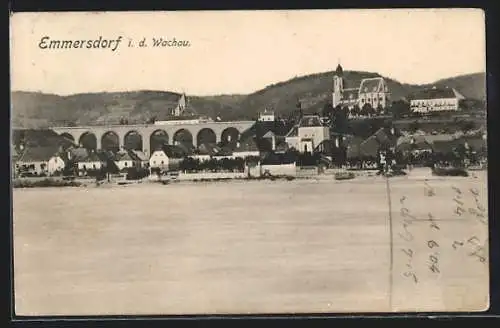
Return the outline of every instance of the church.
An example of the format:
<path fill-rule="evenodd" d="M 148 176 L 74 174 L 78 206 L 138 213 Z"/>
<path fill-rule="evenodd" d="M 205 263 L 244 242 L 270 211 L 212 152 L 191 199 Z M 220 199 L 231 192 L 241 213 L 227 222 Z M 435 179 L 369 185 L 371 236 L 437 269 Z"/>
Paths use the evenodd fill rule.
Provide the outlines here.
<path fill-rule="evenodd" d="M 358 88 L 346 88 L 343 70 L 342 66 L 339 64 L 336 69 L 333 79 L 332 106 L 335 107 L 339 106 L 344 107 L 348 107 L 350 110 L 357 105 L 361 109 L 365 104 L 369 104 L 376 110 L 381 108 L 384 109 L 390 105 L 390 94 L 389 89 L 385 81 L 382 77 L 378 77 L 362 79 Z"/>

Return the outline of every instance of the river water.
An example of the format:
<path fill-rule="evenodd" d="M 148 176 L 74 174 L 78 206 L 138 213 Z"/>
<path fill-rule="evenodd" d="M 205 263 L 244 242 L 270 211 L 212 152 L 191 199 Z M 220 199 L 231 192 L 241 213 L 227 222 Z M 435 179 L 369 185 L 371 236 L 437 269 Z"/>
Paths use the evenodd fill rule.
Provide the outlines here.
<path fill-rule="evenodd" d="M 381 176 L 350 181 L 316 180 L 274 181 L 241 181 L 213 183 L 186 183 L 167 185 L 146 184 L 110 187 L 17 189 L 13 192 L 14 233 L 15 305 L 17 315 L 196 314 L 326 312 L 367 312 L 391 310 L 391 242 L 388 201 L 385 181 Z M 399 186 L 409 198 L 423 199 L 422 185 L 405 177 L 391 180 L 391 185 Z M 471 272 L 474 277 L 460 282 L 466 287 L 472 284 L 482 293 L 475 298 L 475 304 L 485 297 L 480 285 L 487 277 L 483 270 Z M 456 184 L 466 187 L 472 185 L 485 192 L 485 176 L 473 178 L 454 178 Z M 437 188 L 448 188 L 451 182 L 435 180 Z M 466 305 L 447 302 L 447 306 L 461 307 Z M 393 214 L 398 210 L 393 199 Z"/>

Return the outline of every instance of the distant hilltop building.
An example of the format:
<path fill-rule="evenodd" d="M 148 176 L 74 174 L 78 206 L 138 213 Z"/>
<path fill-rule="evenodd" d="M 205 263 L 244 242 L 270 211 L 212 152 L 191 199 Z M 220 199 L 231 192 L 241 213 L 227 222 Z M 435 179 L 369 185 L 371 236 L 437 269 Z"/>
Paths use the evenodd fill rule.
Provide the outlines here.
<path fill-rule="evenodd" d="M 466 98 L 453 88 L 440 88 L 434 87 L 429 89 L 425 89 L 413 95 L 410 100 L 410 108 L 412 112 L 420 113 L 424 113 L 442 111 L 459 111 L 459 101 Z"/>
<path fill-rule="evenodd" d="M 171 115 L 177 117 L 178 117 L 182 116 L 185 112 L 187 103 L 185 94 L 182 94 L 181 98 L 180 98 L 176 107 L 171 111 Z"/>
<path fill-rule="evenodd" d="M 362 80 L 358 88 L 346 88 L 342 65 L 338 64 L 333 80 L 332 103 L 333 107 L 341 106 L 342 107 L 346 106 L 350 109 L 357 105 L 360 109 L 366 104 L 370 105 L 375 109 L 380 108 L 384 109 L 389 106 L 390 96 L 389 89 L 385 81 L 382 77 L 368 78 Z"/>
<path fill-rule="evenodd" d="M 196 113 L 192 107 L 188 106 L 187 96 L 183 93 L 180 97 L 176 106 L 176 107 L 168 111 L 168 118 L 165 120 L 155 120 L 154 123 L 156 125 L 164 125 L 187 124 L 198 124 L 202 123 L 213 122 L 213 119 L 209 117 L 198 115 Z"/>
<path fill-rule="evenodd" d="M 258 121 L 264 121 L 262 122 L 271 121 L 275 121 L 275 115 L 274 111 L 268 111 L 267 109 L 263 112 L 259 113 L 259 116 Z"/>

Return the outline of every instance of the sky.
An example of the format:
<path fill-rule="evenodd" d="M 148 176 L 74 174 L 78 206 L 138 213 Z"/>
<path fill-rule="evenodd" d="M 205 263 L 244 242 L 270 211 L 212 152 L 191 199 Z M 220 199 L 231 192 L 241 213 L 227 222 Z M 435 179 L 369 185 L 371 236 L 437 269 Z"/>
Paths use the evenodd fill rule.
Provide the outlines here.
<path fill-rule="evenodd" d="M 404 83 L 422 84 L 457 75 L 486 71 L 485 19 L 483 11 L 476 9 L 428 9 L 257 11 L 140 12 L 62 13 L 16 13 L 11 16 L 11 86 L 12 90 L 35 91 L 64 95 L 77 93 L 143 90 L 156 90 L 182 92 L 192 95 L 247 94 L 293 77 L 335 70 L 339 62 L 347 70 L 376 72 Z M 40 49 L 40 41 L 45 36 L 52 40 L 115 40 L 121 36 L 122 40 L 114 51 L 116 40 L 106 49 Z M 153 47 L 152 38 L 189 41 L 189 47 Z M 148 47 L 139 47 L 138 42 L 144 38 Z M 128 47 L 129 39 L 134 42 L 135 47 Z"/>

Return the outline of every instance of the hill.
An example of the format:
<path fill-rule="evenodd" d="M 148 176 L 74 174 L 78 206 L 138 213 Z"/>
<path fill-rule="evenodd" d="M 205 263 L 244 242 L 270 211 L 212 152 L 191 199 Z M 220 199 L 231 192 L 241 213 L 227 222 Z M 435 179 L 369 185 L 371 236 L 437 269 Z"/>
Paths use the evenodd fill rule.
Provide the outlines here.
<path fill-rule="evenodd" d="M 454 88 L 467 98 L 475 99 L 480 100 L 486 100 L 486 73 L 476 73 L 472 74 L 463 75 L 451 78 L 443 79 L 435 82 L 434 85 L 441 87 L 447 86 L 451 88 Z"/>
<path fill-rule="evenodd" d="M 11 119 L 13 127 L 26 128 L 46 128 L 52 126 L 90 125 L 103 124 L 117 124 L 121 118 L 127 118 L 130 124 L 147 122 L 150 118 L 165 119 L 169 110 L 174 109 L 181 94 L 165 91 L 147 91 L 87 93 L 67 96 L 19 91 L 12 92 L 11 103 L 12 110 Z M 319 112 L 330 99 L 331 95 L 333 72 L 325 72 L 295 78 L 268 86 L 263 89 L 248 95 L 188 96 L 188 108 L 200 115 L 206 115 L 214 118 L 218 116 L 223 120 L 255 119 L 259 111 L 269 108 L 284 116 L 296 108 L 296 104 L 299 100 L 305 113 Z M 466 97 L 481 99 L 485 99 L 485 73 L 477 73 L 437 81 L 434 85 L 454 87 Z M 404 98 L 421 89 L 431 85 L 416 85 L 404 84 L 390 78 L 386 78 L 393 100 Z M 358 87 L 362 78 L 381 76 L 371 72 L 345 71 L 346 87 Z"/>

